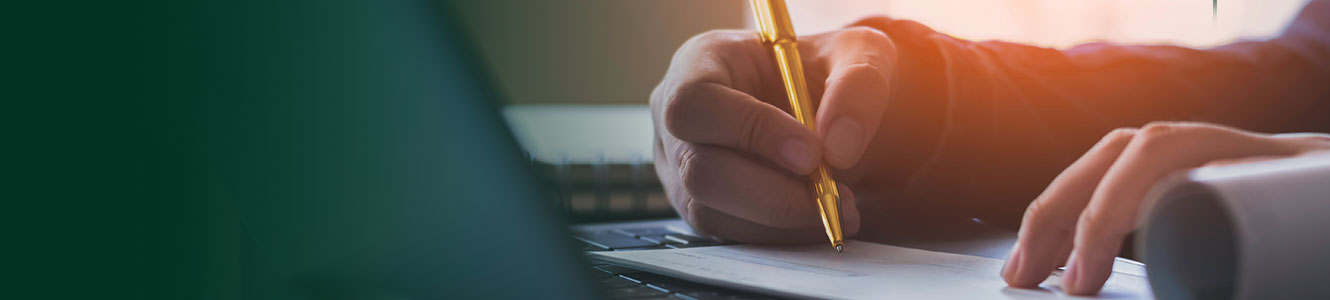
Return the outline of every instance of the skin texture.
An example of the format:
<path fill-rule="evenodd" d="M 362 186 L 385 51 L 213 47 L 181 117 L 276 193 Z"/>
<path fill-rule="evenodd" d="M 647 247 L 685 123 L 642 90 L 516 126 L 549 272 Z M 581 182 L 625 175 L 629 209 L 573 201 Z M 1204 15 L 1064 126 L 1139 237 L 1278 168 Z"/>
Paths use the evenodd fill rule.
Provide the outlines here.
<path fill-rule="evenodd" d="M 1034 288 L 1055 269 L 1065 264 L 1067 268 L 1063 286 L 1068 293 L 1082 295 L 1096 295 L 1111 273 L 1112 263 L 1126 236 L 1135 228 L 1140 207 L 1147 191 L 1156 181 L 1173 172 L 1209 165 L 1238 163 L 1295 156 L 1330 150 L 1330 134 L 1293 134 L 1275 135 L 1261 134 L 1205 123 L 1152 123 L 1140 128 L 1126 128 L 1114 130 L 1056 177 L 1043 193 L 1029 205 L 1023 219 L 1018 241 L 1001 275 L 1011 287 Z"/>
<path fill-rule="evenodd" d="M 851 236 L 859 231 L 861 218 L 854 189 L 869 190 L 885 170 L 901 170 L 901 165 L 889 165 L 889 145 L 886 115 L 888 103 L 912 103 L 892 97 L 912 94 L 893 85 L 899 71 L 897 45 L 881 31 L 855 27 L 799 38 L 808 83 L 817 108 L 818 131 L 810 131 L 788 114 L 788 101 L 769 49 L 758 43 L 756 33 L 745 31 L 713 31 L 694 37 L 677 52 L 664 79 L 650 97 L 656 132 L 654 164 L 674 209 L 698 231 L 738 241 L 770 244 L 820 242 L 826 241 L 806 175 L 819 163 L 828 163 L 841 186 L 844 234 Z M 1238 163 L 1295 156 L 1317 151 L 1330 151 L 1330 136 L 1322 134 L 1267 135 L 1203 123 L 1150 123 L 1140 127 L 1113 130 L 1057 176 L 1028 207 L 1021 222 L 1019 240 L 1001 275 L 1012 287 L 1033 288 L 1059 266 L 1069 266 L 1063 287 L 1071 294 L 1096 295 L 1111 272 L 1112 261 L 1127 234 L 1133 230 L 1144 193 L 1154 182 L 1170 173 L 1206 165 Z M 951 139 L 945 161 L 957 163 L 939 178 L 965 175 L 952 172 L 976 169 L 966 159 L 980 160 L 980 170 L 1004 170 L 975 155 L 998 150 L 1001 158 L 1056 153 L 1037 139 L 1018 139 L 1023 135 L 1058 137 L 1057 141 L 1067 141 L 1081 135 L 1054 135 L 1060 131 L 1005 119 L 984 123 L 958 123 L 955 134 L 993 142 L 962 144 L 970 139 Z M 1105 111 L 1122 110 L 1114 121 L 1129 126 L 1190 110 L 1190 106 L 1162 107 L 1113 102 Z M 985 72 L 963 72 L 962 92 L 953 103 L 1000 95 L 1022 100 L 1041 99 L 1041 94 L 1001 93 L 980 88 L 995 85 L 970 83 Z M 1020 199 L 1030 199 L 1046 180 L 1075 156 L 1079 149 L 1065 154 L 1066 160 L 1016 161 L 1023 167 L 1050 167 Z M 1085 145 L 1112 126 L 1080 127 L 1064 122 L 1064 129 L 1083 133 Z M 1010 132 L 988 131 L 962 126 L 997 122 Z M 1085 119 L 1061 111 L 1030 120 L 1052 120 L 1061 115 L 1076 123 Z M 1108 98 L 1087 102 L 1091 104 L 1117 99 L 1096 90 L 1082 95 Z M 1170 96 L 1168 90 L 1138 89 L 1138 94 Z M 1278 112 L 1289 120 L 1308 119 L 1294 111 Z M 1302 107 L 1295 103 L 1262 103 L 1262 107 Z M 1012 207 L 1015 216 L 1025 201 L 1012 205 L 986 206 L 990 209 Z M 970 177 L 1005 184 L 1000 176 L 976 177 Z M 1322 130 L 1294 126 L 1272 131 Z M 981 207 L 980 199 L 954 206 Z M 1208 96 L 1185 98 L 1219 104 Z M 1063 107 L 1059 101 L 1030 107 Z M 979 104 L 954 109 L 977 109 L 992 106 Z M 1020 145 L 995 150 L 1005 141 Z M 903 47 L 908 47 L 908 38 L 897 36 Z M 927 103 L 938 99 L 920 98 L 913 103 Z M 959 116 L 987 116 L 975 112 Z M 919 146 L 901 143 L 896 148 Z"/>
<path fill-rule="evenodd" d="M 896 54 L 894 44 L 880 31 L 859 27 L 802 37 L 799 44 L 809 85 L 816 106 L 817 132 L 810 131 L 787 113 L 788 101 L 770 49 L 761 45 L 752 31 L 713 31 L 696 36 L 680 48 L 660 85 L 653 91 L 650 102 L 656 130 L 656 169 L 674 208 L 698 231 L 745 242 L 766 243 L 810 242 L 825 238 L 807 176 L 822 161 L 832 168 L 842 196 L 842 220 L 846 236 L 859 232 L 859 215 L 854 194 L 845 183 L 853 181 L 855 170 L 872 167 L 859 163 L 877 133 L 888 98 Z"/>

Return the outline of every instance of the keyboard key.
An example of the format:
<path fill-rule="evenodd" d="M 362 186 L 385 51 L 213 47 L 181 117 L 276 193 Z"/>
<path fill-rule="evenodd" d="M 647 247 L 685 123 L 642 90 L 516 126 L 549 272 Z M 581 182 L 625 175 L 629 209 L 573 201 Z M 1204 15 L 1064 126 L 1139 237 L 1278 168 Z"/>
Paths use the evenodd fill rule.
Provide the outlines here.
<path fill-rule="evenodd" d="M 652 287 L 664 291 L 676 292 L 680 293 L 685 292 L 694 292 L 706 290 L 708 288 L 701 286 L 687 283 L 673 282 L 653 282 L 647 284 L 648 287 Z"/>
<path fill-rule="evenodd" d="M 607 299 L 629 299 L 644 298 L 669 296 L 669 294 L 663 293 L 655 289 L 642 286 L 631 287 L 607 290 L 604 293 Z"/>
<path fill-rule="evenodd" d="M 576 241 L 584 246 L 583 247 L 582 251 L 606 251 L 611 249 L 602 248 L 596 245 L 591 244 L 579 239 Z"/>
<path fill-rule="evenodd" d="M 643 284 L 643 282 L 639 279 L 638 279 L 624 275 L 619 275 L 619 277 L 625 280 L 632 282 L 636 284 Z M 632 274 L 635 275 L 637 274 Z"/>
<path fill-rule="evenodd" d="M 742 292 L 728 290 L 694 283 L 671 277 L 647 272 L 642 272 L 632 269 L 609 264 L 597 266 L 597 268 L 622 268 L 620 269 L 611 269 L 624 274 L 617 275 L 628 281 L 643 284 L 648 288 L 667 294 L 672 294 L 679 299 L 731 300 L 756 299 L 775 299 L 769 297 Z"/>
<path fill-rule="evenodd" d="M 645 272 L 640 272 L 638 273 L 628 274 L 628 276 L 640 281 L 647 283 L 662 282 L 670 282 L 679 281 L 681 280 L 670 277 L 653 273 Z"/>
<path fill-rule="evenodd" d="M 622 235 L 609 231 L 598 231 L 596 232 L 582 232 L 575 235 L 576 238 L 601 249 L 608 250 L 626 249 L 658 246 L 659 244 Z"/>
<path fill-rule="evenodd" d="M 720 292 L 714 291 L 694 291 L 692 292 L 686 292 L 678 293 L 678 295 L 686 297 L 690 299 L 705 300 L 719 299 L 723 299 L 728 298 L 728 295 Z"/>
<path fill-rule="evenodd" d="M 664 245 L 657 245 L 655 246 L 643 247 L 629 248 L 625 248 L 615 249 L 612 251 L 632 251 L 645 250 L 666 249 L 670 249 L 670 248 Z"/>
<path fill-rule="evenodd" d="M 644 235 L 637 238 L 646 241 L 655 243 L 659 245 L 664 245 L 668 243 L 678 243 L 672 240 L 667 239 L 667 235 L 663 234 L 658 235 Z"/>
<path fill-rule="evenodd" d="M 699 299 L 694 297 L 678 293 L 677 293 L 673 295 L 674 297 L 685 300 L 699 300 Z"/>
<path fill-rule="evenodd" d="M 711 238 L 675 233 L 677 234 L 670 234 L 666 236 L 666 239 L 673 241 L 680 244 L 685 244 L 689 245 L 696 244 L 716 244 L 719 242 L 716 240 Z"/>
<path fill-rule="evenodd" d="M 610 277 L 599 280 L 599 286 L 603 289 L 614 289 L 630 287 L 638 286 L 639 284 L 628 280 L 621 277 Z"/>
<path fill-rule="evenodd" d="M 630 274 L 635 273 L 642 273 L 642 271 L 626 267 L 616 265 L 606 264 L 593 266 L 593 268 L 612 275 Z"/>
<path fill-rule="evenodd" d="M 658 274 L 642 272 L 644 273 L 638 273 L 623 275 L 634 279 L 645 284 L 649 287 L 653 287 L 663 291 L 674 292 L 688 292 L 715 289 L 682 280 Z"/>
<path fill-rule="evenodd" d="M 721 244 L 702 243 L 684 244 L 671 243 L 664 245 L 671 249 L 675 249 L 692 248 L 710 246 L 716 246 Z"/>
<path fill-rule="evenodd" d="M 614 232 L 624 235 L 639 238 L 643 236 L 656 235 L 662 235 L 678 233 L 666 227 L 647 227 L 645 228 L 619 229 L 614 230 Z"/>
<path fill-rule="evenodd" d="M 651 288 L 661 292 L 664 293 L 668 294 L 672 292 L 672 291 L 669 290 L 659 286 L 653 285 L 647 285 L 648 288 Z"/>
<path fill-rule="evenodd" d="M 654 296 L 642 298 L 637 297 L 633 298 L 629 298 L 629 299 L 634 300 L 680 300 L 681 298 L 676 297 L 673 295 L 665 295 L 661 296 Z"/>

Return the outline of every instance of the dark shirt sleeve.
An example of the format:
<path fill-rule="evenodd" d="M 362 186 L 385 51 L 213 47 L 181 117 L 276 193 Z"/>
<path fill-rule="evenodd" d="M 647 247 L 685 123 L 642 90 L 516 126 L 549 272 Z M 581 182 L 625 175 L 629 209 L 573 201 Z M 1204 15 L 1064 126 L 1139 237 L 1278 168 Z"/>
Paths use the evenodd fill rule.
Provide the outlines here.
<path fill-rule="evenodd" d="M 874 17 L 855 23 L 888 33 L 901 52 L 898 83 L 884 126 L 889 169 L 868 177 L 877 179 L 861 188 L 874 197 L 865 199 L 865 209 L 916 209 L 988 219 L 1008 226 L 1017 224 L 1026 205 L 1064 168 L 1108 132 L 1117 127 L 1138 127 L 1152 121 L 1203 121 L 1263 132 L 1330 132 L 1330 1 L 1311 1 L 1281 36 L 1267 41 L 1242 42 L 1209 49 L 1094 43 L 1063 50 L 1000 42 L 974 42 L 948 36 L 911 21 Z"/>

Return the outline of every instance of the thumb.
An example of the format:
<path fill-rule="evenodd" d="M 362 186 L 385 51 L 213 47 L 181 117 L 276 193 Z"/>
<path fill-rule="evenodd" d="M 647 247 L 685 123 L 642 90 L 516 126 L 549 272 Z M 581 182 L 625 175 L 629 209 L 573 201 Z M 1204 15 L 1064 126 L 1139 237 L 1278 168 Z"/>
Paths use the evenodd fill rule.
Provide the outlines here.
<path fill-rule="evenodd" d="M 825 47 L 823 55 L 827 56 L 829 74 L 825 83 L 826 89 L 822 97 L 817 117 L 818 123 L 817 134 L 823 139 L 824 147 L 823 158 L 836 169 L 848 169 L 856 164 L 874 137 L 880 121 L 886 109 L 891 90 L 890 84 L 896 53 L 894 45 L 886 35 L 873 29 L 862 27 L 852 27 L 838 32 L 827 41 L 836 47 Z"/>
<path fill-rule="evenodd" d="M 819 123 L 818 134 L 823 139 L 825 160 L 837 169 L 847 169 L 853 167 L 863 154 L 874 136 L 886 108 L 889 93 L 888 81 L 884 74 L 874 65 L 863 63 L 832 70 L 827 82 L 828 87 L 823 99 L 818 117 Z"/>

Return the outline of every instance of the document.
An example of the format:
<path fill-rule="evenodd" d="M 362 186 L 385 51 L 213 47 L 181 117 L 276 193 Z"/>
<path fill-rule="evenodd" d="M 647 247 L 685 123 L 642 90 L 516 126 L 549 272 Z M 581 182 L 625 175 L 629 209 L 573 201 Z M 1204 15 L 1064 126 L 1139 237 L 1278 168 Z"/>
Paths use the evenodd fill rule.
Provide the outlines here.
<path fill-rule="evenodd" d="M 701 283 L 783 297 L 833 299 L 1042 299 L 1075 298 L 1062 292 L 1060 288 L 1060 271 L 1042 284 L 1039 289 L 1019 289 L 1007 287 L 999 274 L 1004 260 L 915 249 L 858 241 L 847 241 L 844 253 L 837 253 L 822 244 L 798 246 L 770 246 L 744 245 L 618 252 L 591 252 L 593 258 Z M 1153 299 L 1142 266 L 1119 260 L 1099 297 L 1109 299 Z"/>
<path fill-rule="evenodd" d="M 1138 235 L 1138 252 L 1151 261 L 1148 273 L 1156 294 L 1162 298 L 1235 299 L 1325 299 L 1330 293 L 1326 280 L 1330 275 L 1330 233 L 1330 167 L 1330 152 L 1258 162 L 1194 169 L 1159 182 L 1145 199 L 1147 205 L 1139 219 L 1145 221 Z"/>

